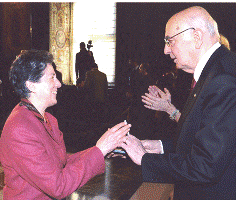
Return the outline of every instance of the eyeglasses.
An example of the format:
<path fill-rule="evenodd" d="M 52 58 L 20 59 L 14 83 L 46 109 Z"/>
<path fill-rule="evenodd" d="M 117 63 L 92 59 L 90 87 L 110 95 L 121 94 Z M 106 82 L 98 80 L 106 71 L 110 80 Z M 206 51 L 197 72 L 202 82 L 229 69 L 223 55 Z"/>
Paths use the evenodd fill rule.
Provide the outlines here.
<path fill-rule="evenodd" d="M 195 28 L 189 28 L 187 29 L 186 29 L 178 33 L 173 36 L 169 37 L 170 36 L 166 36 L 164 39 L 165 43 L 168 47 L 172 46 L 173 48 L 173 43 L 172 45 L 170 39 L 171 39 L 180 34 L 186 31 L 191 29 L 195 30 Z"/>

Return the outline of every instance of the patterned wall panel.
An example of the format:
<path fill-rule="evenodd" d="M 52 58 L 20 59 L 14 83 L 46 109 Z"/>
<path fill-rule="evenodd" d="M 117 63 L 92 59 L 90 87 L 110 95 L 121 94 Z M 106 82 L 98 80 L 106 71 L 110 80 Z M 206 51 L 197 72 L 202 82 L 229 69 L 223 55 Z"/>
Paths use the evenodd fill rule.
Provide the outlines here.
<path fill-rule="evenodd" d="M 72 56 L 71 56 L 73 40 L 72 23 L 73 3 L 50 3 L 50 43 L 49 47 L 50 51 L 54 56 L 55 63 L 57 67 L 57 70 L 61 72 L 62 74 L 63 83 L 68 85 L 73 83 L 73 67 Z"/>

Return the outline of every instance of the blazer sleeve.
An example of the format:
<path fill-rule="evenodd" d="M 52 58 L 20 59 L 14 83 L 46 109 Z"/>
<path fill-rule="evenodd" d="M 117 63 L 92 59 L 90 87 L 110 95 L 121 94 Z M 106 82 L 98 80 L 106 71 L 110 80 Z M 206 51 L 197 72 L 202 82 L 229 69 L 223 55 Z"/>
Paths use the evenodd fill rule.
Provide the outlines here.
<path fill-rule="evenodd" d="M 187 153 L 164 153 L 163 155 L 155 154 L 145 154 L 142 159 L 142 172 L 144 181 L 151 182 L 174 183 L 183 181 L 187 182 L 202 183 L 214 183 L 219 181 L 221 177 L 235 157 L 236 153 L 236 108 L 236 82 L 234 77 L 229 75 L 221 75 L 214 78 L 204 90 L 199 98 L 201 98 L 195 104 L 200 104 L 196 112 L 200 112 L 201 117 L 197 119 L 199 128 L 196 133 L 191 133 L 191 128 L 188 129 L 188 134 L 193 134 L 193 140 L 190 151 Z M 194 126 L 192 120 L 183 122 L 189 127 Z M 181 129 L 180 135 L 183 134 Z"/>
<path fill-rule="evenodd" d="M 15 128 L 14 125 L 10 126 L 7 137 L 11 137 L 6 140 L 7 142 L 4 147 L 5 151 L 8 155 L 9 162 L 11 162 L 13 167 L 22 178 L 32 186 L 54 198 L 59 199 L 64 198 L 86 183 L 90 179 L 95 176 L 104 172 L 105 168 L 104 156 L 103 156 L 101 151 L 96 147 L 92 147 L 86 150 L 74 154 L 68 157 L 64 149 L 64 146 L 63 136 L 56 142 L 63 144 L 53 147 L 58 148 L 57 152 L 65 156 L 59 156 L 54 153 L 49 151 L 48 145 L 51 146 L 52 144 L 44 142 L 42 136 L 43 128 L 38 124 L 33 122 L 32 120 L 27 123 L 23 120 L 16 123 L 22 124 Z"/>

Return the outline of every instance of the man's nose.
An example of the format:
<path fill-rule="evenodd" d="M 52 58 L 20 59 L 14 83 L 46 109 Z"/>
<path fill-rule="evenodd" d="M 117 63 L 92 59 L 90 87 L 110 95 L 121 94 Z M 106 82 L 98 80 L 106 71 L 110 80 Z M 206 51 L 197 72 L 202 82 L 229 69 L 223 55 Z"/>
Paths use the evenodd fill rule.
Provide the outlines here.
<path fill-rule="evenodd" d="M 164 49 L 164 54 L 167 55 L 171 53 L 171 49 L 166 43 Z"/>

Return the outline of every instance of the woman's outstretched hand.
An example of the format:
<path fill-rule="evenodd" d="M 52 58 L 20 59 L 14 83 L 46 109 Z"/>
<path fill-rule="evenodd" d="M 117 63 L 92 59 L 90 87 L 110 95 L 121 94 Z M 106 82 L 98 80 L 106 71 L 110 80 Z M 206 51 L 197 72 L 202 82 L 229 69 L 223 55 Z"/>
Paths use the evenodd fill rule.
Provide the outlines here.
<path fill-rule="evenodd" d="M 131 124 L 127 124 L 127 122 L 121 122 L 113 127 L 108 129 L 97 142 L 96 145 L 102 152 L 104 156 L 119 146 L 120 142 L 126 135 L 130 130 Z"/>

